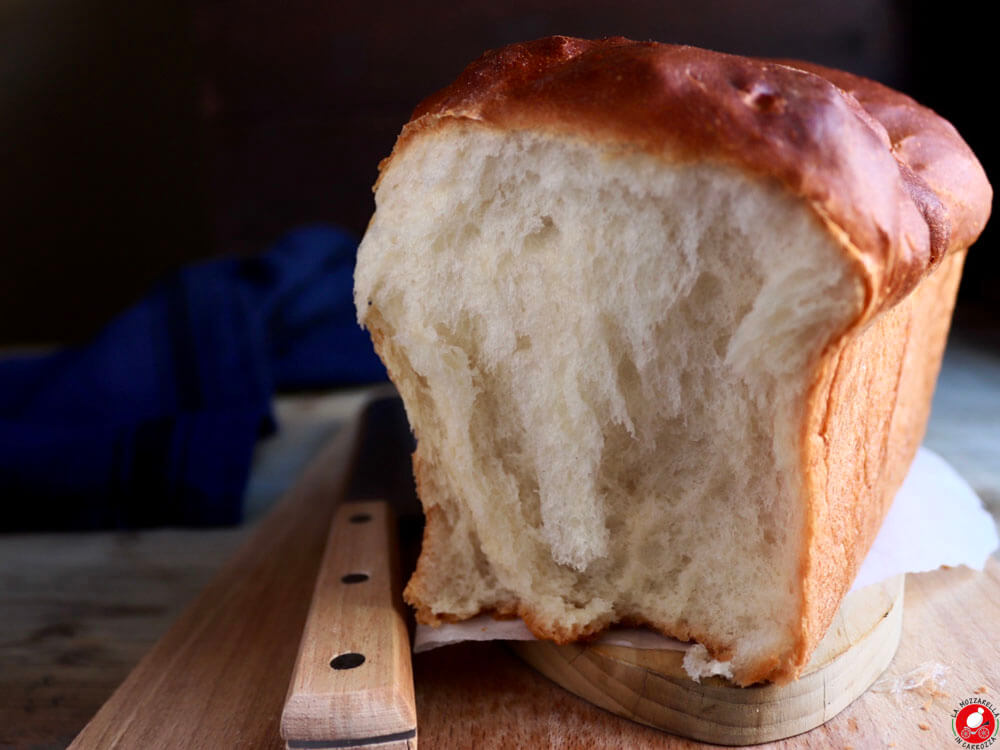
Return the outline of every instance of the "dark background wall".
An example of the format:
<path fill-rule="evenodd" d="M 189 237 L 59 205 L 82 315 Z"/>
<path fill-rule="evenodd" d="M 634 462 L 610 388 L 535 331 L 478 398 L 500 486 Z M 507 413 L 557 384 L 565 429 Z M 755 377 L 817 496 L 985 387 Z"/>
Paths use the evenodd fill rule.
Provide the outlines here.
<path fill-rule="evenodd" d="M 364 3 L 195 1 L 11 0 L 0 9 L 0 345 L 80 340 L 136 297 L 163 271 L 197 257 L 262 249 L 284 230 L 307 221 L 333 221 L 361 234 L 373 208 L 370 186 L 400 127 L 420 98 L 450 81 L 464 65 L 488 48 L 555 33 L 592 37 L 611 35 L 693 44 L 736 53 L 804 58 L 867 75 L 907 91 L 951 119 L 979 154 L 991 175 L 996 157 L 984 104 L 993 66 L 989 24 L 962 9 L 882 0 L 733 0 L 608 2 L 595 0 L 424 2 L 371 1 Z M 991 229 L 972 252 L 963 288 L 959 324 L 995 341 L 1000 321 L 992 301 L 1000 276 Z"/>
<path fill-rule="evenodd" d="M 12 0 L 0 6 L 0 344 L 70 340 L 84 336 L 136 296 L 165 269 L 212 252 L 208 154 L 203 150 L 203 123 L 198 114 L 195 84 L 198 76 L 190 18 L 168 2 L 89 0 Z"/>

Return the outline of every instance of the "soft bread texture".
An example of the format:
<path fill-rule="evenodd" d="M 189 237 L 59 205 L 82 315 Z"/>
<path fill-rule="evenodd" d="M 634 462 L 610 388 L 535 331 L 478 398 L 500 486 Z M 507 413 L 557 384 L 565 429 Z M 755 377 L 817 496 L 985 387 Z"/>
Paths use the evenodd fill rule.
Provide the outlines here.
<path fill-rule="evenodd" d="M 376 193 L 377 210 L 359 250 L 355 280 L 357 309 L 403 398 L 418 443 L 413 466 L 427 521 L 423 550 L 405 594 L 424 623 L 460 620 L 484 611 L 523 617 L 536 635 L 564 642 L 591 636 L 616 623 L 645 624 L 676 638 L 697 641 L 741 683 L 794 678 L 822 636 L 875 535 L 922 436 L 965 251 L 986 222 L 991 192 L 977 161 L 949 124 L 907 98 L 863 79 L 798 63 L 757 61 L 667 45 L 552 38 L 487 53 L 451 86 L 420 105 L 382 169 Z"/>

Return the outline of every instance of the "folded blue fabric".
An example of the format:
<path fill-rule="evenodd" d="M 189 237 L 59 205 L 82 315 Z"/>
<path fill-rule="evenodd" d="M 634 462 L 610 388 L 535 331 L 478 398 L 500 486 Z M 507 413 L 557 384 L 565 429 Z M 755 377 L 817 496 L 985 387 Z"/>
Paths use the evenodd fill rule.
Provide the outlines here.
<path fill-rule="evenodd" d="M 256 439 L 275 428 L 270 401 L 275 390 L 302 389 L 384 380 L 386 376 L 367 335 L 356 323 L 351 286 L 357 239 L 336 228 L 315 225 L 294 231 L 261 256 L 215 260 L 184 268 L 157 286 L 148 296 L 113 320 L 90 344 L 48 355 L 0 359 L 0 498 L 4 499 L 0 528 L 10 530 L 49 528 L 129 528 L 159 525 L 211 525 L 236 523 L 241 517 L 243 496 Z"/>

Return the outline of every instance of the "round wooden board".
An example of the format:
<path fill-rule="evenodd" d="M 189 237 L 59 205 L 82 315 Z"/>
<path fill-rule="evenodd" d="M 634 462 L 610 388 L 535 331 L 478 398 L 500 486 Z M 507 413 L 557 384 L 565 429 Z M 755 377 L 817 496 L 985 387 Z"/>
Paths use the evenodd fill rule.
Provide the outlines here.
<path fill-rule="evenodd" d="M 511 642 L 512 649 L 531 666 L 567 690 L 617 715 L 685 737 L 721 745 L 748 745 L 782 739 L 808 731 L 830 720 L 866 691 L 888 666 L 898 647 L 902 631 L 904 576 L 899 576 L 847 595 L 827 634 L 798 680 L 782 686 L 769 684 L 740 688 L 719 677 L 705 678 L 699 684 L 690 679 L 682 668 L 683 652 L 648 650 L 593 644 L 559 646 L 546 641 Z"/>

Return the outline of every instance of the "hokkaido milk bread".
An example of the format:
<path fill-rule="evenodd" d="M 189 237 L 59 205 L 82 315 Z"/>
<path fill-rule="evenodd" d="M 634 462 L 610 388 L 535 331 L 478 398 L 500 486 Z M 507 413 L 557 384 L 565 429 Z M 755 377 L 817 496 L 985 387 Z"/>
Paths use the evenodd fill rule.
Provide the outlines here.
<path fill-rule="evenodd" d="M 359 250 L 355 279 L 356 308 L 402 397 L 418 443 L 412 464 L 427 521 L 421 557 L 405 594 L 423 624 L 451 623 L 483 612 L 522 617 L 536 636 L 562 643 L 590 637 L 619 622 L 702 644 L 742 684 L 793 679 L 802 669 L 848 590 L 922 438 L 965 254 L 988 218 L 992 191 L 976 158 L 949 123 L 904 95 L 854 75 L 799 62 L 767 61 L 661 44 L 554 37 L 488 52 L 417 109 L 380 171 L 374 216 Z"/>

